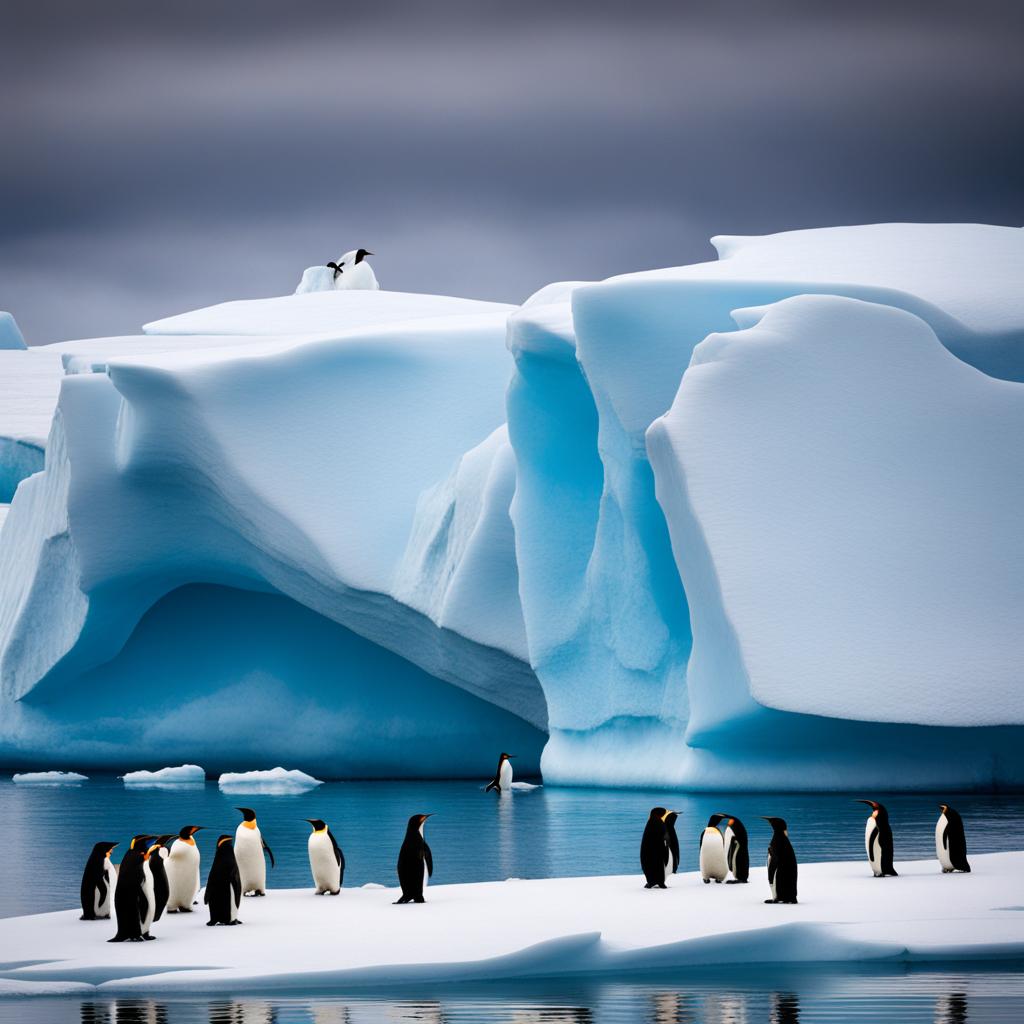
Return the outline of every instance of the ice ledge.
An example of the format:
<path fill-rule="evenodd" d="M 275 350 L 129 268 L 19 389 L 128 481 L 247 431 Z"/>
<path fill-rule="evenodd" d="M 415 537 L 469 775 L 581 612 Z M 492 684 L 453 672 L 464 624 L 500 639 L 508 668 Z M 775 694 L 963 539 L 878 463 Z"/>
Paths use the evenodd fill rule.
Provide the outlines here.
<path fill-rule="evenodd" d="M 462 981 L 756 963 L 891 962 L 1010 959 L 1024 955 L 1024 916 L 1012 895 L 1024 865 L 1024 852 L 972 856 L 973 874 L 943 876 L 934 860 L 898 863 L 899 879 L 875 880 L 863 861 L 800 865 L 800 905 L 767 907 L 765 869 L 754 869 L 748 886 L 703 886 L 696 872 L 674 877 L 667 892 L 645 890 L 638 875 L 496 882 L 430 887 L 426 906 L 393 907 L 394 889 L 347 888 L 339 900 L 316 899 L 310 890 L 272 891 L 268 900 L 244 900 L 242 929 L 205 928 L 203 914 L 163 919 L 154 930 L 159 942 L 108 946 L 111 922 L 80 923 L 74 911 L 0 920 L 0 960 L 27 964 L 4 971 L 0 995 L 114 993 L 270 991 L 432 981 Z"/>

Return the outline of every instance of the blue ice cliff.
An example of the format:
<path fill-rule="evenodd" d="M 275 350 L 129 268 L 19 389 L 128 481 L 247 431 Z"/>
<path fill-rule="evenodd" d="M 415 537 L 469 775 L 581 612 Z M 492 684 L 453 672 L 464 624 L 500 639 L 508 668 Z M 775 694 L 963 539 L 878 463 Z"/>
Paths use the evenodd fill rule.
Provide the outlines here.
<path fill-rule="evenodd" d="M 814 789 L 859 786 L 975 788 L 1024 785 L 1024 530 L 1024 292 L 1024 230 L 974 225 L 881 225 L 714 239 L 718 261 L 591 282 L 551 284 L 519 307 L 423 294 L 322 291 L 225 304 L 147 324 L 144 335 L 0 350 L 0 503 L 0 653 L 0 760 L 12 764 L 130 768 L 196 760 L 212 771 L 288 763 L 325 777 L 488 775 L 497 749 L 512 749 L 551 783 Z"/>

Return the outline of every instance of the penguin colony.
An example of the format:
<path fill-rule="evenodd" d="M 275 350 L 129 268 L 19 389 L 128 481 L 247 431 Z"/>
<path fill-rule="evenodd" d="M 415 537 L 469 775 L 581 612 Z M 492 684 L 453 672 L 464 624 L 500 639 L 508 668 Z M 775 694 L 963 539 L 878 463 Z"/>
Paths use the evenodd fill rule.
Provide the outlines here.
<path fill-rule="evenodd" d="M 194 837 L 204 826 L 186 825 L 175 835 L 135 835 L 117 868 L 110 857 L 119 842 L 96 842 L 86 862 L 81 885 L 82 920 L 116 919 L 115 942 L 152 940 L 151 927 L 165 913 L 192 913 L 200 891 L 200 854 Z M 274 867 L 274 855 L 262 835 L 253 808 L 238 807 L 242 819 L 234 835 L 219 835 L 203 898 L 209 917 L 208 926 L 242 924 L 239 915 L 243 896 L 266 896 L 266 857 Z M 743 824 L 735 815 L 712 813 L 699 836 L 699 870 L 704 883 L 746 884 L 749 879 L 748 835 Z M 676 823 L 680 813 L 660 806 L 651 809 L 640 842 L 640 862 L 647 889 L 666 889 L 669 877 L 677 872 L 680 860 Z M 423 832 L 430 813 L 410 816 L 396 863 L 401 895 L 396 904 L 426 903 L 425 892 L 433 870 L 433 855 Z M 772 830 L 766 861 L 771 904 L 797 904 L 798 864 L 784 818 L 764 816 Z M 340 895 L 344 879 L 345 858 L 334 834 L 323 819 L 304 819 L 311 827 L 307 845 L 316 895 Z M 893 836 L 886 808 L 874 800 L 859 800 L 872 809 L 865 826 L 865 852 L 874 877 L 895 877 Z M 936 855 L 943 873 L 970 872 L 962 818 L 951 806 L 942 803 L 935 831 Z M 512 784 L 511 754 L 502 753 L 493 779 L 484 791 L 507 792 Z"/>

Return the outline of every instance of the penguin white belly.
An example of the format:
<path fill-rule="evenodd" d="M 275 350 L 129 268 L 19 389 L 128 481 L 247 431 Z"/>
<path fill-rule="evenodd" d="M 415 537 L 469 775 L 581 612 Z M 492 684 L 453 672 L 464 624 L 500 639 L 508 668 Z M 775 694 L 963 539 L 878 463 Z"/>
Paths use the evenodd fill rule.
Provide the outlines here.
<path fill-rule="evenodd" d="M 875 875 L 880 877 L 882 874 L 881 857 L 882 858 L 881 848 L 881 842 L 875 841 L 873 854 L 871 848 L 871 842 L 872 836 L 877 830 L 877 825 L 874 817 L 869 817 L 866 824 L 865 835 L 865 848 L 869 862 Z"/>
<path fill-rule="evenodd" d="M 141 930 L 144 935 L 149 933 L 155 914 L 155 897 L 152 871 L 147 861 L 143 863 L 143 892 L 146 900 L 147 908 L 146 914 L 142 922 Z"/>
<path fill-rule="evenodd" d="M 770 887 L 773 901 L 777 899 L 777 872 L 773 877 L 771 870 L 771 856 L 769 852 L 767 860 L 767 865 L 769 877 L 771 878 Z"/>
<path fill-rule="evenodd" d="M 429 871 L 427 865 L 426 860 L 424 860 L 423 875 L 423 886 L 424 892 L 428 886 L 429 880 Z"/>
<path fill-rule="evenodd" d="M 200 885 L 200 855 L 197 847 L 193 844 L 179 839 L 172 846 L 165 864 L 169 887 L 168 910 L 175 911 L 190 911 Z"/>
<path fill-rule="evenodd" d="M 499 789 L 502 791 L 510 791 L 513 779 L 513 769 L 509 761 L 505 760 L 502 764 L 499 771 Z"/>
<path fill-rule="evenodd" d="M 703 831 L 700 846 L 700 867 L 702 879 L 706 881 L 712 879 L 719 882 L 724 880 L 728 872 L 725 857 L 725 850 L 721 834 L 717 828 L 709 827 Z"/>
<path fill-rule="evenodd" d="M 258 828 L 249 828 L 242 824 L 237 827 L 234 849 L 241 879 L 242 893 L 257 891 L 262 892 L 266 890 L 266 869 L 261 834 Z"/>
<path fill-rule="evenodd" d="M 945 814 L 941 814 L 936 825 L 935 838 L 936 855 L 943 870 L 948 872 L 953 870 L 953 865 L 947 849 L 943 846 L 943 834 L 948 824 Z"/>
<path fill-rule="evenodd" d="M 325 832 L 311 834 L 308 841 L 308 848 L 310 864 L 313 877 L 318 893 L 336 893 L 340 888 L 340 866 L 335 855 L 333 845 Z"/>
<path fill-rule="evenodd" d="M 379 290 L 379 285 L 371 266 L 364 261 L 351 266 L 345 266 L 342 273 L 335 278 L 333 284 L 335 290 Z"/>
<path fill-rule="evenodd" d="M 100 899 L 100 892 L 98 886 L 94 891 L 94 912 L 97 917 L 104 918 L 110 917 L 112 908 L 117 876 L 116 870 L 108 856 L 104 861 L 103 867 L 106 885 L 106 893 L 104 898 Z"/>

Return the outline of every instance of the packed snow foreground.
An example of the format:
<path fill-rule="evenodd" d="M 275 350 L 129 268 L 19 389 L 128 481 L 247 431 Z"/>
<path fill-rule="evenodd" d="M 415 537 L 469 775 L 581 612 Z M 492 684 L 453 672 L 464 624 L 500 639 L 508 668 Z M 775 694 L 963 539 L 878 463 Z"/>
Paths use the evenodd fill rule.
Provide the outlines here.
<path fill-rule="evenodd" d="M 287 764 L 322 777 L 490 775 L 496 750 L 515 750 L 520 774 L 542 765 L 545 781 L 754 789 L 871 786 L 950 789 L 1024 784 L 1024 530 L 1024 229 L 971 225 L 878 225 L 715 239 L 717 262 L 546 287 L 519 307 L 439 296 L 337 289 L 229 303 L 147 324 L 144 335 L 0 349 L 0 502 L 12 499 L 0 539 L 0 759 L 14 767 L 150 767 L 198 759 L 210 772 Z"/>
<path fill-rule="evenodd" d="M 343 890 L 339 899 L 318 898 L 311 890 L 270 891 L 266 899 L 243 899 L 240 928 L 206 927 L 205 906 L 189 915 L 164 916 L 153 928 L 154 942 L 109 944 L 113 921 L 78 921 L 79 910 L 0 920 L 0 948 L 11 952 L 0 982 L 0 996 L 253 992 L 418 982 L 474 981 L 741 964 L 868 962 L 877 963 L 1017 959 L 1024 957 L 1024 912 L 1017 897 L 1024 853 L 974 855 L 972 874 L 943 876 L 934 860 L 899 864 L 899 879 L 875 879 L 863 862 L 801 865 L 798 905 L 764 905 L 768 889 L 764 867 L 752 870 L 749 885 L 701 885 L 699 873 L 674 876 L 667 891 L 644 889 L 641 876 L 561 878 L 431 886 L 426 905 L 394 906 L 397 890 L 376 886 Z"/>

